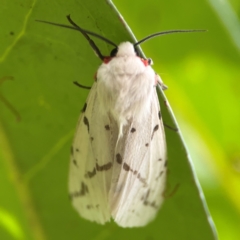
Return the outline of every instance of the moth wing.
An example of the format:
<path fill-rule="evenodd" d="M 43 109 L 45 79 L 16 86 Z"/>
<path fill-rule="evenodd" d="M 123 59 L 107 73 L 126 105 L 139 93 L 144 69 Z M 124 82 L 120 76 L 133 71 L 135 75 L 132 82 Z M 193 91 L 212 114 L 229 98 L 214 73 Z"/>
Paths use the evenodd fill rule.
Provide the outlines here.
<path fill-rule="evenodd" d="M 110 187 L 112 171 L 113 147 L 111 146 L 112 132 L 113 126 L 112 126 L 108 115 L 103 113 L 99 114 L 100 108 L 96 88 L 98 83 L 94 83 L 87 100 L 79 120 L 73 144 L 70 163 L 69 184 L 69 188 L 70 198 L 74 207 L 83 218 L 103 224 L 111 219 L 111 214 L 108 202 L 108 194 Z"/>
<path fill-rule="evenodd" d="M 160 118 L 160 108 L 156 92 L 155 90 L 151 102 L 151 110 L 143 116 L 143 119 L 133 119 L 130 124 L 124 127 L 123 137 L 118 140 L 115 154 L 116 158 L 114 163 L 112 183 L 110 191 L 110 204 L 113 217 L 117 224 L 123 227 L 127 227 L 144 226 L 155 217 L 156 214 L 163 201 L 163 193 L 165 185 L 166 173 L 165 160 L 166 162 L 166 144 L 163 124 Z"/>

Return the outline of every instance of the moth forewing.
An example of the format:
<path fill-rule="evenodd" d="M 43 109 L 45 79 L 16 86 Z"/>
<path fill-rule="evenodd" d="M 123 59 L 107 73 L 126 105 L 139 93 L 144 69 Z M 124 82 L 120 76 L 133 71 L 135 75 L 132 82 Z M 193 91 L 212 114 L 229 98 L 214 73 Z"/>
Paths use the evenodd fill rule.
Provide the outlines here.
<path fill-rule="evenodd" d="M 100 167 L 109 163 L 102 159 L 111 159 L 111 149 L 108 148 L 104 150 L 99 146 L 99 142 L 107 141 L 104 145 L 109 144 L 109 136 L 103 133 L 98 127 L 98 121 L 105 121 L 104 116 L 98 114 L 98 100 L 96 96 L 96 84 L 94 84 L 91 90 L 83 111 L 79 120 L 71 152 L 71 156 L 69 178 L 69 190 L 70 198 L 75 208 L 81 216 L 89 220 L 102 224 L 110 220 L 111 214 L 108 205 L 107 195 L 111 177 L 111 166 L 108 172 L 104 170 Z"/>
<path fill-rule="evenodd" d="M 117 224 L 123 227 L 129 227 L 144 226 L 154 218 L 163 201 L 163 193 L 165 185 L 166 175 L 166 169 L 164 165 L 166 158 L 166 148 L 164 131 L 162 123 L 158 116 L 159 108 L 158 98 L 155 91 L 152 96 L 151 105 L 151 110 L 139 122 L 136 118 L 126 127 L 122 138 L 119 142 L 116 149 L 117 152 L 122 152 L 122 164 L 114 165 L 114 169 L 118 167 L 118 179 L 115 185 L 113 183 L 112 185 L 110 198 L 112 202 L 112 214 Z M 114 177 L 117 171 L 113 172 Z"/>

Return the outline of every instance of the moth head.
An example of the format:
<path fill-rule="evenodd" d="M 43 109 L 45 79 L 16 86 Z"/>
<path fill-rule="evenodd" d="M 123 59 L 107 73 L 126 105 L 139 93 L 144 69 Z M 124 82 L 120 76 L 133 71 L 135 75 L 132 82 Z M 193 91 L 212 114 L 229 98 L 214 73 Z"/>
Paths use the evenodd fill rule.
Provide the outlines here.
<path fill-rule="evenodd" d="M 113 57 L 131 56 L 139 56 L 139 54 L 137 50 L 132 43 L 128 42 L 123 42 L 121 43 L 120 43 L 118 47 L 113 49 L 111 52 L 110 56 Z"/>

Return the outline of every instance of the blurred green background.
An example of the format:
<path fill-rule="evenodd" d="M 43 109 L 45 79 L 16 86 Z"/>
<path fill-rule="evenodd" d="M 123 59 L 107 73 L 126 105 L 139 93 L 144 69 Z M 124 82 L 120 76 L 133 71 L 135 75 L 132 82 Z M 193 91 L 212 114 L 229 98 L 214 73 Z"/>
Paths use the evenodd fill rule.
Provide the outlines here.
<path fill-rule="evenodd" d="M 154 39 L 141 45 L 146 56 L 154 60 L 154 68 L 161 76 L 168 89 L 165 93 L 172 107 L 193 160 L 195 168 L 206 198 L 207 203 L 221 240 L 236 240 L 240 238 L 240 86 L 240 4 L 239 0 L 180 1 L 140 0 L 136 1 L 116 0 L 114 2 L 137 38 L 140 39 L 154 32 L 173 29 L 205 29 L 209 32 L 170 35 Z M 67 14 L 82 14 L 75 11 L 75 7 L 86 10 L 82 1 L 26 1 L 1 1 L 0 9 L 0 75 L 0 158 L 9 159 L 8 163 L 0 162 L 0 239 L 33 239 L 31 234 L 26 231 L 28 223 L 24 217 L 20 217 L 21 227 L 11 215 L 1 207 L 1 205 L 10 204 L 12 212 L 20 216 L 24 216 L 20 201 L 8 203 L 8 199 L 16 199 L 20 196 L 24 201 L 28 214 L 33 221 L 37 219 L 32 209 L 31 194 L 37 195 L 44 191 L 44 187 L 29 193 L 25 185 L 20 179 L 22 174 L 26 183 L 34 176 L 34 172 L 39 171 L 47 166 L 54 167 L 51 157 L 68 159 L 68 152 L 64 148 L 71 140 L 80 108 L 66 92 L 69 83 L 78 78 L 78 73 L 99 64 L 98 59 L 88 62 L 81 58 L 83 52 L 92 56 L 92 49 L 83 49 L 78 45 L 78 38 L 70 47 L 65 45 L 69 40 L 68 35 L 59 34 L 64 30 L 37 25 L 33 20 L 40 19 L 63 23 Z M 21 120 L 29 124 L 26 136 L 39 136 L 42 128 L 49 129 L 50 133 L 45 140 L 53 143 L 50 150 L 48 145 L 40 142 L 32 142 L 31 146 L 27 146 L 10 134 L 10 128 L 17 131 L 21 126 Z M 47 170 L 35 180 L 47 185 L 66 180 L 56 172 L 50 183 L 46 181 L 52 177 L 52 172 Z M 32 65 L 31 56 L 38 52 L 38 61 L 48 66 L 56 61 L 58 71 L 49 77 L 49 71 L 41 66 Z M 21 72 L 23 80 L 32 76 L 50 80 L 44 86 L 33 80 L 31 87 L 28 83 L 15 78 Z M 33 159 L 39 159 L 40 164 L 34 169 L 34 162 L 24 162 L 24 154 L 28 150 Z M 87 95 L 87 91 L 79 96 L 79 89 L 70 86 L 69 92 L 84 101 Z M 62 99 L 54 99 L 55 92 L 43 92 L 50 85 L 62 93 Z M 35 239 L 45 239 L 36 221 L 35 225 Z M 18 91 L 17 85 L 32 97 L 21 102 L 22 92 Z M 82 84 L 91 85 L 93 72 L 89 72 Z M 21 51 L 20 45 L 28 46 L 27 51 L 15 56 L 11 50 Z M 46 195 L 44 201 L 53 205 L 58 197 L 56 193 L 56 198 Z M 61 106 L 60 110 L 53 109 L 46 99 L 51 99 L 57 105 Z M 27 110 L 39 107 L 41 111 L 33 116 Z M 19 153 L 19 166 L 14 165 L 14 153 Z M 6 228 L 11 226 L 12 238 L 1 229 Z M 66 176 L 68 171 L 68 164 L 58 161 L 59 166 L 66 169 Z M 106 239 L 110 234 L 106 231 L 96 239 Z M 40 89 L 44 94 L 34 97 L 35 89 Z M 57 80 L 69 76 L 67 85 Z M 69 117 L 67 122 L 60 116 L 62 111 Z M 11 58 L 13 65 L 5 64 L 5 58 Z M 63 46 L 62 54 L 54 45 Z M 64 137 L 58 133 L 60 129 L 67 133 Z M 38 209 L 44 215 L 50 214 L 43 209 Z M 57 214 L 57 207 L 52 209 L 51 214 Z M 66 100 L 74 107 L 69 110 L 69 105 L 65 105 Z M 41 125 L 37 123 L 43 119 L 47 120 Z M 61 218 L 56 219 L 56 225 L 60 224 Z M 42 44 L 44 34 L 47 44 Z M 9 94 L 11 89 L 15 89 L 13 95 Z M 114 32 L 109 38 L 114 41 Z M 97 5 L 97 1 L 90 1 L 93 5 Z M 30 56 L 26 62 L 25 53 Z M 77 70 L 74 63 L 80 63 Z M 45 55 L 43 51 L 48 51 L 50 55 Z M 81 63 L 87 66 L 81 69 Z M 24 68 L 15 68 L 15 64 Z M 8 179 L 14 179 L 14 185 Z M 51 119 L 53 113 L 55 118 Z"/>

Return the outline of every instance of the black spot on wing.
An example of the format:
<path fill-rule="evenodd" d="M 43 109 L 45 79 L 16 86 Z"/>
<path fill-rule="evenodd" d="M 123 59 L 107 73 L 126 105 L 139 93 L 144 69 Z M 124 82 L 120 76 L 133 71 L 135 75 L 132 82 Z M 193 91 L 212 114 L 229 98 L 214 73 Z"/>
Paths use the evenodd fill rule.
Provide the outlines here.
<path fill-rule="evenodd" d="M 87 126 L 88 130 L 89 133 L 89 122 L 87 117 L 85 116 L 84 115 L 83 121 L 86 126 Z"/>
<path fill-rule="evenodd" d="M 85 195 L 88 193 L 89 193 L 88 186 L 83 182 L 81 182 L 81 184 L 80 195 L 84 196 Z"/>
<path fill-rule="evenodd" d="M 138 173 L 138 171 L 133 169 L 125 162 L 124 161 L 123 168 L 125 171 L 133 173 L 135 176 L 136 174 L 137 179 L 142 183 L 143 183 L 143 187 L 147 187 L 148 186 L 147 179 L 143 177 L 142 177 L 140 173 Z"/>
<path fill-rule="evenodd" d="M 164 172 L 162 169 L 159 174 L 156 178 L 157 181 L 163 174 Z"/>
<path fill-rule="evenodd" d="M 130 166 L 126 163 L 124 161 L 123 168 L 125 171 L 130 171 Z"/>
<path fill-rule="evenodd" d="M 116 160 L 118 164 L 122 164 L 122 157 L 119 153 L 117 154 L 116 155 Z"/>
<path fill-rule="evenodd" d="M 88 171 L 85 175 L 86 178 L 91 178 L 95 176 L 96 174 L 96 169 L 95 167 L 92 171 Z"/>
<path fill-rule="evenodd" d="M 146 143 L 145 146 L 148 147 L 149 145 L 149 143 Z"/>
<path fill-rule="evenodd" d="M 87 103 L 85 103 L 81 111 L 83 114 L 85 112 L 87 107 Z"/>
<path fill-rule="evenodd" d="M 159 109 L 158 116 L 161 121 L 162 116 L 160 111 Z"/>
<path fill-rule="evenodd" d="M 78 168 L 78 165 L 76 159 L 74 159 L 72 160 L 74 165 Z"/>
<path fill-rule="evenodd" d="M 106 164 L 100 166 L 100 165 L 97 164 L 99 163 L 96 163 L 96 170 L 99 171 L 106 171 L 110 169 L 111 169 L 112 165 L 112 162 L 110 162 Z"/>
<path fill-rule="evenodd" d="M 105 125 L 105 129 L 108 130 L 110 130 L 110 126 L 109 125 Z"/>
<path fill-rule="evenodd" d="M 144 188 L 145 187 L 148 185 L 146 179 L 142 177 L 140 173 L 137 174 L 137 179 L 140 179 L 138 180 L 144 184 Z"/>
<path fill-rule="evenodd" d="M 87 206 L 86 204 L 86 208 L 89 210 L 94 209 L 98 209 L 99 208 L 99 204 L 95 205 L 95 206 L 91 204 L 88 204 Z"/>
<path fill-rule="evenodd" d="M 135 175 L 139 172 L 136 170 L 134 170 L 125 162 L 124 161 L 123 168 L 125 171 L 129 171 L 133 173 Z"/>
<path fill-rule="evenodd" d="M 133 133 L 137 130 L 135 128 L 131 128 L 130 132 L 131 130 L 131 133 Z"/>
<path fill-rule="evenodd" d="M 159 125 L 158 124 L 154 127 L 153 132 L 154 132 L 158 130 L 159 129 Z"/>
<path fill-rule="evenodd" d="M 70 200 L 74 199 L 73 198 L 85 196 L 88 192 L 89 193 L 88 187 L 82 180 L 81 184 L 80 189 L 81 190 L 73 192 L 69 194 Z"/>
<path fill-rule="evenodd" d="M 133 173 L 135 175 L 139 172 L 136 170 L 134 170 Z"/>
<path fill-rule="evenodd" d="M 147 206 L 153 207 L 154 209 L 158 209 L 158 206 L 157 206 L 155 201 L 150 202 L 148 199 L 151 191 L 149 188 L 148 190 L 144 196 L 142 196 L 141 200 L 142 200 L 144 205 Z"/>
<path fill-rule="evenodd" d="M 153 139 L 154 134 L 158 129 L 159 131 L 159 125 L 158 124 L 154 126 L 156 127 L 153 128 L 153 130 L 152 134 L 151 139 Z"/>

